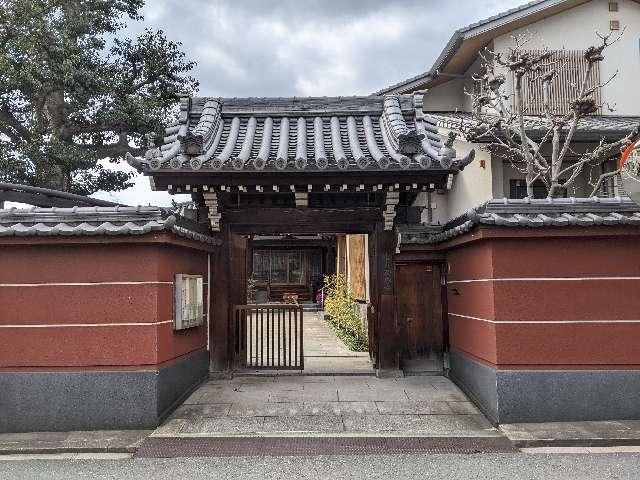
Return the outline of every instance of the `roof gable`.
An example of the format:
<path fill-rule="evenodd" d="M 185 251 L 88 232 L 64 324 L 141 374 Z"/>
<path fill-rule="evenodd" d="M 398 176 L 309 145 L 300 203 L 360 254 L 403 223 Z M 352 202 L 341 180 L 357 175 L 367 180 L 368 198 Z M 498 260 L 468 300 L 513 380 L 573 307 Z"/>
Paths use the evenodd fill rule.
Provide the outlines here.
<path fill-rule="evenodd" d="M 479 51 L 497 37 L 587 3 L 592 0 L 536 0 L 469 25 L 460 29 L 455 32 L 430 69 L 425 72 L 380 90 L 377 94 L 398 93 L 407 93 L 444 83 L 452 78 L 442 74 L 456 75 L 464 73 L 475 60 Z M 639 0 L 632 0 L 639 4 Z"/>

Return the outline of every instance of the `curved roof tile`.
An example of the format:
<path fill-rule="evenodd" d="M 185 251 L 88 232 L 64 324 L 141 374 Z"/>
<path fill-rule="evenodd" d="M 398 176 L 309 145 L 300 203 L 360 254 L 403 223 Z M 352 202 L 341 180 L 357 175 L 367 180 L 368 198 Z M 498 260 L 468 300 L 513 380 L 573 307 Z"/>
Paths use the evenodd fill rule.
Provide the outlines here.
<path fill-rule="evenodd" d="M 144 159 L 129 159 L 129 163 L 143 171 L 155 171 L 169 169 L 192 171 L 275 170 L 360 170 L 451 168 L 452 149 L 446 148 L 434 120 L 422 112 L 422 95 L 392 95 L 381 97 L 325 97 L 319 98 L 229 99 L 193 98 L 181 101 L 180 125 L 167 130 L 164 144 L 147 152 Z M 425 155 L 431 158 L 431 162 L 422 161 Z"/>

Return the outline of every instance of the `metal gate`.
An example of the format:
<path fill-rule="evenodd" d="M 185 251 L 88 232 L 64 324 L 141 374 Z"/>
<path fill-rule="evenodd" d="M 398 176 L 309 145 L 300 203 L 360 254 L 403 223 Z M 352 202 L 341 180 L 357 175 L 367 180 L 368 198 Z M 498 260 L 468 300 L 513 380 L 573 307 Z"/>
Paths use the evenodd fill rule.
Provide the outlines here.
<path fill-rule="evenodd" d="M 303 335 L 303 307 L 293 304 L 256 304 L 252 305 L 235 305 L 234 314 L 236 334 L 236 354 L 239 361 L 239 366 L 254 369 L 285 370 L 303 370 L 304 366 Z"/>

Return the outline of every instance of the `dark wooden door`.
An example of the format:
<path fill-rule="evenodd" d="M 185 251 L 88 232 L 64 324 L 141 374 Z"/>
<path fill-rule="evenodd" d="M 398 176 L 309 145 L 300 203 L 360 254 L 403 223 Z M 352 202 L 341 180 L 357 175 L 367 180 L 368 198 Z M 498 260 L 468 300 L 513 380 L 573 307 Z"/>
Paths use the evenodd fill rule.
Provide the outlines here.
<path fill-rule="evenodd" d="M 398 324 L 400 350 L 405 358 L 413 358 L 441 352 L 443 348 L 443 335 L 444 329 L 442 311 L 440 276 L 440 269 L 439 265 L 413 264 L 401 264 L 396 266 L 396 308 Z"/>

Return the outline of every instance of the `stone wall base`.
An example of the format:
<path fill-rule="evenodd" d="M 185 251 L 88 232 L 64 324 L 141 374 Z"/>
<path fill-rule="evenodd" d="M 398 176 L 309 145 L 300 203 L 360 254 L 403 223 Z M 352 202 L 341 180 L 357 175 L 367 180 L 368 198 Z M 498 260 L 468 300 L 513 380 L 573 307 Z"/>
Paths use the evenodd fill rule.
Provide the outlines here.
<path fill-rule="evenodd" d="M 200 350 L 155 370 L 117 371 L 100 370 L 90 371 L 39 371 L 35 372 L 15 371 L 0 371 L 0 432 L 59 431 L 88 430 L 143 429 L 154 428 L 180 404 L 208 375 L 209 356 L 207 350 Z"/>
<path fill-rule="evenodd" d="M 458 351 L 450 351 L 450 377 L 474 402 L 493 423 L 510 423 L 640 419 L 640 370 L 503 370 L 492 368 Z"/>

